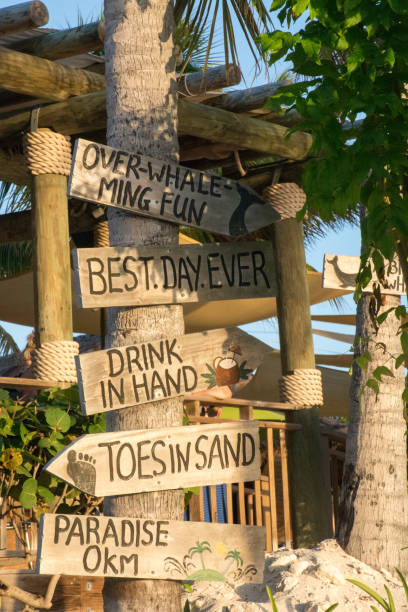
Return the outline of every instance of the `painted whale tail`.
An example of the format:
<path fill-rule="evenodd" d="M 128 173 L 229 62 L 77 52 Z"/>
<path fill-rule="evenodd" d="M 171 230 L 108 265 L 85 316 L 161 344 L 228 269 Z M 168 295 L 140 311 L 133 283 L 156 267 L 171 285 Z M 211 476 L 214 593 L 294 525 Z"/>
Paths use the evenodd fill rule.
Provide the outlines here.
<path fill-rule="evenodd" d="M 265 206 L 266 202 L 259 196 L 251 192 L 237 181 L 236 184 L 237 189 L 240 196 L 240 201 L 238 205 L 231 216 L 229 224 L 229 232 L 231 236 L 237 236 L 249 234 L 249 231 L 245 223 L 245 215 L 248 209 L 253 205 L 261 205 Z"/>

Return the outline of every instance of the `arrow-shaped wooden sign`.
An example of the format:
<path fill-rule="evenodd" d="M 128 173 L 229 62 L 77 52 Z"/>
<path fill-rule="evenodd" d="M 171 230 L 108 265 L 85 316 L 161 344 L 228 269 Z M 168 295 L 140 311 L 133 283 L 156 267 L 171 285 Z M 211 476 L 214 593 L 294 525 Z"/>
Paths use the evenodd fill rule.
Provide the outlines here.
<path fill-rule="evenodd" d="M 276 286 L 274 264 L 271 244 L 267 242 L 241 242 L 228 244 L 209 243 L 211 244 L 165 247 L 111 247 L 73 250 L 73 259 L 79 306 L 83 308 L 179 303 L 259 297 L 276 297 Z"/>
<path fill-rule="evenodd" d="M 197 425 L 144 430 L 114 432 L 82 435 L 47 463 L 45 469 L 81 491 L 97 497 L 181 488 L 195 486 L 254 481 L 260 478 L 259 428 L 256 421 L 219 423 L 216 427 L 209 425 Z"/>
<path fill-rule="evenodd" d="M 68 189 L 69 196 L 101 204 L 120 208 L 130 212 L 161 219 L 183 225 L 191 226 L 222 235 L 237 236 L 244 235 L 280 220 L 280 215 L 253 190 L 241 182 L 226 179 L 172 163 L 165 162 L 142 155 L 134 154 L 78 138 L 75 145 Z"/>
<path fill-rule="evenodd" d="M 356 277 L 359 271 L 360 265 L 360 257 L 331 254 L 325 254 L 324 258 L 323 277 L 323 288 L 339 288 L 348 289 L 352 292 L 356 287 Z M 382 294 L 406 295 L 405 284 L 400 264 L 397 257 L 392 262 L 385 260 L 384 265 L 384 283 L 380 285 Z M 362 290 L 365 292 L 373 292 L 373 282 L 379 282 L 373 264 L 372 265 L 372 281 Z"/>
<path fill-rule="evenodd" d="M 57 514 L 45 513 L 41 515 L 36 569 L 38 574 L 54 574 L 127 578 L 136 578 L 193 581 L 200 580 L 225 582 L 238 584 L 249 583 L 262 583 L 265 563 L 265 527 L 147 519 Z"/>
<path fill-rule="evenodd" d="M 78 380 L 82 409 L 86 415 L 140 404 L 193 392 L 205 391 L 215 386 L 232 385 L 247 379 L 250 373 L 260 365 L 265 354 L 273 349 L 237 327 L 232 327 L 178 336 L 174 336 L 129 346 L 122 346 L 80 355 L 76 357 Z"/>

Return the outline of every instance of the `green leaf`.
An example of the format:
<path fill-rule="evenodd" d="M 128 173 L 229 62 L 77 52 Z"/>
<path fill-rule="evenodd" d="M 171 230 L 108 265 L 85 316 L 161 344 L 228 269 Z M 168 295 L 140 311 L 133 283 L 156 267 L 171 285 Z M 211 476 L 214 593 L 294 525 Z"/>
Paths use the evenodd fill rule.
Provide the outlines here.
<path fill-rule="evenodd" d="M 402 398 L 404 402 L 408 403 L 408 388 L 405 388 L 402 394 Z"/>
<path fill-rule="evenodd" d="M 382 376 L 387 376 L 394 377 L 393 373 L 390 369 L 385 366 L 379 366 L 373 371 L 373 375 L 378 381 L 382 382 Z"/>
<path fill-rule="evenodd" d="M 29 478 L 31 478 L 31 473 L 22 465 L 21 465 L 17 467 L 15 471 L 17 474 L 21 474 Z"/>
<path fill-rule="evenodd" d="M 331 612 L 340 604 L 336 603 L 334 604 L 333 604 L 328 608 L 327 608 L 325 612 Z"/>
<path fill-rule="evenodd" d="M 388 0 L 388 3 L 392 10 L 396 13 L 401 15 L 405 15 L 408 14 L 408 6 L 406 0 Z"/>
<path fill-rule="evenodd" d="M 275 601 L 269 586 L 267 585 L 266 584 L 266 589 L 272 608 L 273 612 L 278 612 L 278 609 Z"/>
<path fill-rule="evenodd" d="M 377 380 L 373 379 L 368 379 L 368 380 L 365 384 L 365 386 L 371 389 L 378 395 L 379 391 L 379 385 Z"/>
<path fill-rule="evenodd" d="M 47 502 L 45 503 L 51 504 L 54 500 L 55 496 L 54 495 L 47 487 L 43 486 L 38 486 L 38 494 Z"/>
<path fill-rule="evenodd" d="M 402 583 L 406 597 L 407 603 L 408 601 L 408 585 L 406 580 L 403 575 L 398 568 L 395 568 L 396 571 Z"/>
<path fill-rule="evenodd" d="M 347 579 L 347 581 L 348 581 L 361 589 L 371 596 L 374 600 L 378 602 L 385 610 L 389 610 L 387 603 L 378 593 L 363 583 L 360 582 L 352 579 Z"/>
<path fill-rule="evenodd" d="M 403 332 L 400 337 L 401 346 L 403 351 L 405 355 L 408 355 L 408 332 Z"/>
<path fill-rule="evenodd" d="M 29 478 L 24 482 L 21 493 L 20 492 L 19 500 L 23 507 L 29 509 L 34 507 L 37 502 L 37 498 L 36 494 L 38 486 L 37 481 L 33 478 Z"/>
<path fill-rule="evenodd" d="M 46 410 L 45 414 L 46 420 L 49 426 L 64 433 L 70 428 L 70 418 L 68 414 L 62 410 L 54 407 L 51 407 Z"/>
<path fill-rule="evenodd" d="M 9 392 L 8 392 L 4 389 L 0 389 L 0 401 L 5 401 L 9 399 Z"/>
<path fill-rule="evenodd" d="M 395 364 L 395 368 L 398 369 L 403 363 L 404 365 L 405 360 L 405 356 L 403 353 L 396 358 Z"/>

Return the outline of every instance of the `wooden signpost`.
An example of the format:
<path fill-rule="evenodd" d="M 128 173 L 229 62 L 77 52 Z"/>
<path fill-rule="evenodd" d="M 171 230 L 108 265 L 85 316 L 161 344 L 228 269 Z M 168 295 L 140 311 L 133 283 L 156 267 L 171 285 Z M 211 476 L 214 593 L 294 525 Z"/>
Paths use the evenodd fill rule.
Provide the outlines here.
<path fill-rule="evenodd" d="M 239 583 L 247 582 L 262 583 L 265 559 L 264 552 L 265 531 L 264 527 L 213 524 L 140 518 L 119 518 L 115 517 L 54 514 L 41 514 L 37 568 L 38 573 L 71 575 L 183 580 L 212 580 Z"/>
<path fill-rule="evenodd" d="M 239 243 L 178 246 L 170 248 L 158 247 L 114 247 L 73 250 L 73 257 L 79 306 L 85 308 L 116 306 L 127 306 L 194 302 L 210 300 L 219 300 L 276 296 L 276 286 L 271 243 L 265 242 L 243 242 Z"/>
<path fill-rule="evenodd" d="M 254 481 L 260 477 L 259 427 L 256 421 L 248 422 L 224 423 L 217 425 L 199 425 L 175 427 L 164 429 L 141 430 L 83 435 L 72 443 L 46 464 L 46 470 L 83 492 L 100 497 L 208 485 Z"/>
<path fill-rule="evenodd" d="M 324 254 L 323 285 L 324 288 L 339 288 L 348 289 L 352 292 L 356 287 L 356 276 L 358 273 L 360 265 L 360 258 L 355 256 L 347 256 L 331 254 Z M 384 275 L 387 287 L 381 284 L 381 293 L 386 294 L 405 295 L 406 291 L 402 271 L 398 259 L 395 259 L 391 262 L 385 262 Z M 373 292 L 373 282 L 379 282 L 373 265 L 372 272 L 373 280 L 362 290 L 368 292 Z"/>
<path fill-rule="evenodd" d="M 108 146 L 80 139 L 75 144 L 72 167 L 68 187 L 68 196 L 105 205 L 121 208 L 134 213 L 159 218 L 174 223 L 196 227 L 222 235 L 235 236 L 245 235 L 280 220 L 279 214 L 252 189 L 240 182 L 225 179 L 172 163 L 164 162 L 149 157 L 122 151 Z"/>
<path fill-rule="evenodd" d="M 92 414 L 145 403 L 159 399 L 173 397 L 186 393 L 204 391 L 215 386 L 232 385 L 247 379 L 249 375 L 261 362 L 269 347 L 238 328 L 233 327 L 189 334 L 182 336 L 170 336 L 164 339 L 128 346 L 122 346 L 79 355 L 76 360 L 81 404 L 84 414 Z"/>

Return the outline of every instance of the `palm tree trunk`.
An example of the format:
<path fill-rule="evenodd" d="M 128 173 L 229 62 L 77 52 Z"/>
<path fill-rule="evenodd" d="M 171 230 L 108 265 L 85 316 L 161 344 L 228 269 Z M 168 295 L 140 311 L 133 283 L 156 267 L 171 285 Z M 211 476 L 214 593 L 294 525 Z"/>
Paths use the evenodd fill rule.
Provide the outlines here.
<path fill-rule="evenodd" d="M 408 569 L 408 551 L 400 550 L 408 544 L 408 521 L 406 424 L 404 418 L 404 405 L 401 397 L 404 387 L 404 377 L 403 366 L 395 371 L 393 355 L 397 355 L 402 351 L 397 333 L 399 322 L 392 312 L 375 333 L 373 309 L 376 300 L 372 294 L 365 294 L 358 303 L 357 316 L 356 339 L 360 338 L 356 356 L 368 349 L 372 358 L 366 371 L 353 364 L 349 426 L 341 502 L 339 510 L 339 526 L 337 536 L 341 545 L 351 555 L 376 568 L 385 568 L 391 571 L 396 567 L 406 573 Z M 393 373 L 395 377 L 385 376 L 380 384 L 378 397 L 371 389 L 366 389 L 359 402 L 361 390 L 378 365 L 386 365 Z M 382 296 L 383 303 L 378 314 L 399 304 L 399 296 Z"/>
<path fill-rule="evenodd" d="M 176 129 L 176 89 L 172 34 L 173 24 L 172 3 L 168 1 L 148 3 L 143 0 L 105 0 L 106 37 L 105 46 L 107 93 L 107 141 L 109 145 L 126 150 L 147 154 L 162 160 L 178 161 L 178 145 Z M 117 346 L 165 337 L 170 334 L 182 334 L 184 330 L 182 305 L 109 309 L 107 346 Z M 124 580 L 115 578 L 105 580 L 104 595 L 104 608 L 111 612 L 140 611 L 156 611 L 177 612 L 181 609 L 180 596 L 180 583 L 174 581 Z M 183 516 L 183 491 L 178 490 L 105 498 L 105 511 L 106 515 L 174 519 L 181 520 Z M 109 218 L 111 245 L 169 245 L 178 243 L 178 228 L 170 224 L 113 211 Z M 107 425 L 109 431 L 149 428 L 166 428 L 182 423 L 182 399 L 176 398 L 109 413 Z"/>

